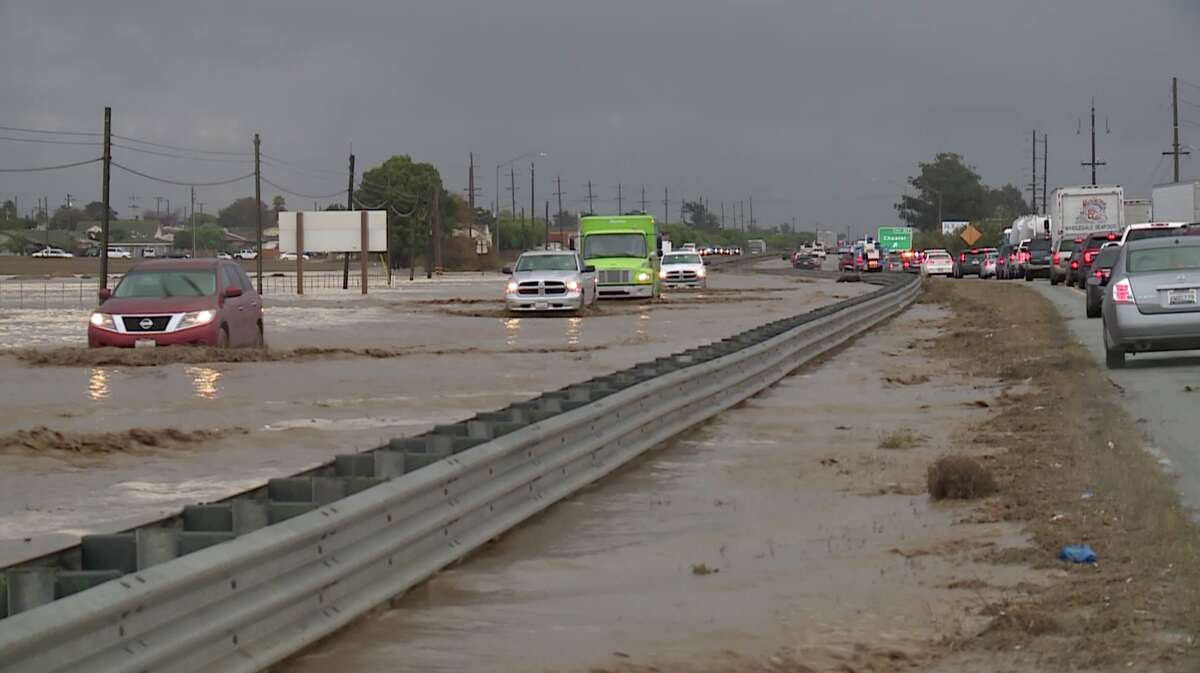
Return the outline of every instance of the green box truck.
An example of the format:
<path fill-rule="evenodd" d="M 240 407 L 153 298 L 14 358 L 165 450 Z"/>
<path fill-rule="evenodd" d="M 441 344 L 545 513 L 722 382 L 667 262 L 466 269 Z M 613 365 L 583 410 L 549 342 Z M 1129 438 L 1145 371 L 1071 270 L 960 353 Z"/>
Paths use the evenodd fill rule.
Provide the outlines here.
<path fill-rule="evenodd" d="M 579 247 L 586 264 L 594 266 L 597 271 L 599 297 L 632 297 L 653 298 L 658 296 L 658 261 L 661 254 L 662 241 L 652 216 L 646 215 L 612 216 L 593 215 L 581 217 L 579 227 Z"/>

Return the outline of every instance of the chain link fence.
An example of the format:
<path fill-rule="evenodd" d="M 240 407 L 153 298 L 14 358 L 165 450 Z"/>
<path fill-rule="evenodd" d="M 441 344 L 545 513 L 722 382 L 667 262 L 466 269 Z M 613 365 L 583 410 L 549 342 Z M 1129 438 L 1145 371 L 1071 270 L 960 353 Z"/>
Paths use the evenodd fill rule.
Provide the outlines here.
<path fill-rule="evenodd" d="M 35 309 L 66 308 L 92 308 L 98 304 L 98 283 L 96 278 L 57 278 L 9 277 L 0 279 L 0 308 Z M 342 290 L 342 272 L 312 272 L 304 274 L 305 294 L 359 293 L 361 286 L 361 275 L 355 270 L 349 275 L 349 289 Z M 276 273 L 263 275 L 262 294 L 267 297 L 274 296 L 282 297 L 296 294 L 297 282 L 295 274 L 284 274 Z M 368 289 L 389 287 L 389 276 L 384 270 L 368 273 Z M 400 275 L 391 275 L 392 286 L 402 279 Z M 113 277 L 108 286 L 113 288 L 120 277 Z"/>

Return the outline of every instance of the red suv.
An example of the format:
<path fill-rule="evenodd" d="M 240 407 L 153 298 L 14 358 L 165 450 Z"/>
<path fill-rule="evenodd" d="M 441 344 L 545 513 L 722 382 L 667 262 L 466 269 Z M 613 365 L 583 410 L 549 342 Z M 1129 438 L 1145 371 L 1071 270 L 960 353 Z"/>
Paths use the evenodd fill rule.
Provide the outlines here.
<path fill-rule="evenodd" d="M 169 260 L 143 261 L 126 273 L 114 290 L 100 290 L 101 305 L 91 317 L 88 329 L 89 347 L 127 347 L 185 345 L 262 347 L 264 343 L 262 301 L 245 272 L 235 262 L 212 259 L 196 260 Z"/>

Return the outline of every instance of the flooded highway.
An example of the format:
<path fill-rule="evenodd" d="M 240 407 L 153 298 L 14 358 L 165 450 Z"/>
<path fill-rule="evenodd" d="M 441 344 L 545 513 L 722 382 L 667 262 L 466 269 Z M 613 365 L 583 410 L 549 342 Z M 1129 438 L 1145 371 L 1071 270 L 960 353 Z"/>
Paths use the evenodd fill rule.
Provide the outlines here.
<path fill-rule="evenodd" d="M 970 630 L 963 617 L 970 602 L 1041 578 L 1022 567 L 981 564 L 972 560 L 981 550 L 1025 544 L 1012 523 L 954 527 L 961 509 L 931 503 L 924 493 L 924 466 L 954 444 L 954 433 L 985 412 L 966 403 L 997 392 L 946 373 L 919 385 L 888 385 L 885 376 L 923 369 L 927 362 L 907 345 L 934 333 L 924 325 L 939 317 L 937 310 L 922 306 L 856 343 L 831 362 L 787 378 L 763 394 L 650 453 L 590 489 L 563 502 L 347 630 L 275 670 L 282 673 L 497 672 L 643 670 L 682 671 L 743 670 L 713 666 L 733 653 L 763 661 L 784 651 L 817 670 L 894 670 L 885 666 L 926 662 L 936 635 L 951 622 Z M 920 417 L 921 445 L 905 452 L 879 449 L 882 435 Z M 950 588 L 966 577 L 987 588 Z"/>
<path fill-rule="evenodd" d="M 397 436 L 413 434 L 558 387 L 733 334 L 776 317 L 791 315 L 871 289 L 866 286 L 811 282 L 745 271 L 714 273 L 711 292 L 673 293 L 653 304 L 614 302 L 582 317 L 507 317 L 500 312 L 494 284 L 456 282 L 439 290 L 426 283 L 414 297 L 404 292 L 380 293 L 380 297 L 332 299 L 326 295 L 268 302 L 268 339 L 273 351 L 310 347 L 389 348 L 390 357 L 317 356 L 268 362 L 169 363 L 153 366 L 34 366 L 14 357 L 0 357 L 0 378 L 23 383 L 0 388 L 0 426 L 6 433 L 42 427 L 64 433 L 114 432 L 137 428 L 152 430 L 235 429 L 239 432 L 194 446 L 170 446 L 124 454 L 90 455 L 25 447 L 9 440 L 0 452 L 0 561 L 10 562 L 48 551 L 88 531 L 107 532 L 165 514 L 198 500 L 211 499 L 320 463 L 338 453 L 371 448 Z M 131 484 L 145 484 L 159 496 L 121 500 Z M 62 320 L 57 316 L 47 322 L 51 333 Z M 70 328 L 81 334 L 86 315 Z"/>

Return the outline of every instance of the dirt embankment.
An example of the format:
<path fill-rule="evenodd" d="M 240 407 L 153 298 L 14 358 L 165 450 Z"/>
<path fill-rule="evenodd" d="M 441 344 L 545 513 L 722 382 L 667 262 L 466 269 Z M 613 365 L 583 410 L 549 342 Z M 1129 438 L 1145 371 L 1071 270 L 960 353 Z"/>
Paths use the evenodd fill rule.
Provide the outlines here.
<path fill-rule="evenodd" d="M 80 456 L 101 454 L 142 452 L 148 450 L 178 448 L 197 444 L 233 434 L 246 434 L 246 430 L 237 428 L 231 429 L 183 431 L 172 428 L 147 429 L 135 428 L 120 432 L 94 433 L 64 433 L 43 426 L 0 435 L 0 454 L 33 454 L 40 455 L 58 453 Z"/>
<path fill-rule="evenodd" d="M 1012 670 L 1178 671 L 1191 673 L 1200 670 L 1200 536 L 1155 460 L 1145 449 L 1135 421 L 1122 412 L 1114 386 L 1080 346 L 1072 341 L 1053 305 L 1025 287 L 976 283 L 933 283 L 922 301 L 947 305 L 956 315 L 944 336 L 927 345 L 930 354 L 976 376 L 1011 384 L 995 412 L 968 436 L 977 445 L 1003 449 L 989 462 L 1001 494 L 1002 508 L 977 510 L 975 520 L 999 519 L 1023 522 L 1032 535 L 1035 549 L 995 557 L 996 562 L 1027 562 L 1038 567 L 1061 567 L 1062 579 L 1018 603 L 985 606 L 997 619 L 982 634 L 952 642 L 953 651 L 985 649 L 1003 653 Z M 1068 565 L 1054 560 L 1063 545 L 1088 544 L 1100 559 L 1096 565 Z"/>
<path fill-rule="evenodd" d="M 488 349 L 468 347 L 438 348 L 423 346 L 396 349 L 376 348 L 304 347 L 292 349 L 220 349 L 204 347 L 173 347 L 137 349 L 63 347 L 52 349 L 18 349 L 0 350 L 0 355 L 10 355 L 28 364 L 39 366 L 87 367 L 92 366 L 125 366 L 136 367 L 175 364 L 200 364 L 300 361 L 332 358 L 349 358 L 353 357 L 385 359 L 425 355 L 461 355 L 583 353 L 606 349 L 607 345 L 585 346 L 578 345 L 561 347 L 517 347 L 502 349 Z"/>

